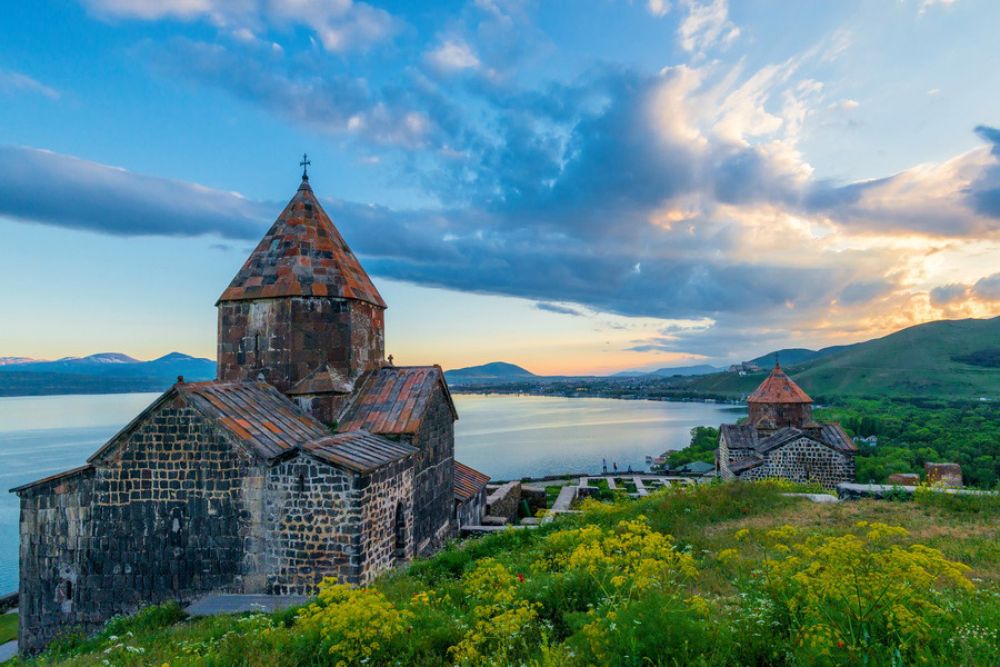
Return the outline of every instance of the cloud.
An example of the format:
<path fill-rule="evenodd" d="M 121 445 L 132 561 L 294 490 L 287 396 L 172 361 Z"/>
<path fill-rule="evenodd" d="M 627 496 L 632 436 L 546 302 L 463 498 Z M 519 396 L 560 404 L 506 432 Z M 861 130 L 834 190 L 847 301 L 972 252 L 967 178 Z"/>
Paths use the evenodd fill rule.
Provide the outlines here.
<path fill-rule="evenodd" d="M 399 28 L 398 21 L 386 11 L 366 3 L 347 0 L 81 0 L 95 15 L 107 19 L 206 21 L 220 28 L 225 28 L 242 35 L 269 28 L 284 29 L 303 26 L 311 30 L 328 52 L 340 52 L 367 48 L 392 36 Z"/>
<path fill-rule="evenodd" d="M 582 316 L 583 314 L 579 309 L 552 303 L 544 302 L 539 302 L 535 304 L 536 309 L 552 313 L 576 316 Z"/>
<path fill-rule="evenodd" d="M 419 88 L 408 89 L 396 88 L 374 89 L 362 78 L 316 71 L 291 61 L 280 53 L 269 53 L 261 57 L 251 57 L 220 44 L 212 44 L 184 39 L 175 39 L 164 45 L 145 45 L 144 50 L 158 71 L 224 90 L 238 98 L 270 110 L 293 121 L 328 134 L 342 134 L 362 137 L 375 144 L 415 148 L 427 145 L 433 132 L 438 129 L 428 112 L 434 110 L 438 118 L 448 120 L 447 112 L 422 95 Z"/>
<path fill-rule="evenodd" d="M 864 280 L 851 283 L 845 286 L 838 296 L 838 301 L 843 304 L 850 306 L 867 303 L 891 292 L 896 287 L 893 283 L 884 279 L 875 279 L 873 280 Z"/>
<path fill-rule="evenodd" d="M 980 279 L 972 286 L 971 290 L 972 294 L 983 301 L 992 302 L 1000 302 L 1000 273 L 995 273 L 991 275 Z"/>
<path fill-rule="evenodd" d="M 728 7 L 727 0 L 713 0 L 703 4 L 695 0 L 685 0 L 684 5 L 687 10 L 687 14 L 678 28 L 678 35 L 681 46 L 685 51 L 702 53 L 717 45 L 727 45 L 735 40 L 740 34 L 740 29 L 728 19 Z"/>
<path fill-rule="evenodd" d="M 958 284 L 949 284 L 933 288 L 930 293 L 931 304 L 939 307 L 949 305 L 959 301 L 963 301 L 967 298 L 969 290 L 968 285 Z"/>
<path fill-rule="evenodd" d="M 59 100 L 60 94 L 57 90 L 38 81 L 24 74 L 17 72 L 0 68 L 0 94 L 10 94 L 29 93 L 41 95 L 52 100 Z"/>
<path fill-rule="evenodd" d="M 442 71 L 451 72 L 477 68 L 480 64 L 478 57 L 470 46 L 463 41 L 450 39 L 445 41 L 436 48 L 428 53 L 426 57 L 431 66 Z"/>
<path fill-rule="evenodd" d="M 987 165 L 968 187 L 968 195 L 973 209 L 984 216 L 1000 219 L 1000 130 L 987 126 L 977 126 L 976 132 L 980 137 L 991 144 L 989 151 L 993 158 L 992 164 Z"/>
<path fill-rule="evenodd" d="M 125 170 L 38 149 L 0 146 L 0 172 L 5 175 L 0 181 L 0 215 L 19 220 L 122 236 L 152 235 L 175 236 L 191 236 L 213 234 L 232 239 L 257 240 L 280 209 L 268 205 L 250 201 L 236 194 L 212 190 L 198 185 L 135 174 Z"/>
<path fill-rule="evenodd" d="M 671 7 L 670 3 L 666 0 L 647 0 L 646 6 L 649 13 L 656 17 L 663 17 L 670 11 Z"/>
<path fill-rule="evenodd" d="M 920 0 L 918 8 L 918 14 L 924 14 L 929 10 L 936 6 L 945 7 L 953 7 L 957 2 L 957 0 Z"/>

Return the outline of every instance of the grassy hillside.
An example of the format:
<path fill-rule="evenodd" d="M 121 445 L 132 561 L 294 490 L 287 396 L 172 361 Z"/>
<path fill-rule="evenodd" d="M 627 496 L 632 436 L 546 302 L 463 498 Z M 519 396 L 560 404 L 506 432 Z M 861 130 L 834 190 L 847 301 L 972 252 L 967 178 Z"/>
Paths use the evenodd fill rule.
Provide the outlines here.
<path fill-rule="evenodd" d="M 362 665 L 628 665 L 872 665 L 937 664 L 996 665 L 1000 660 L 1000 504 L 996 499 L 920 494 L 916 502 L 852 502 L 825 506 L 782 495 L 792 487 L 773 482 L 705 485 L 696 489 L 666 489 L 641 500 L 588 505 L 583 515 L 567 516 L 537 530 L 513 530 L 455 545 L 435 557 L 380 579 L 371 589 L 325 588 L 316 602 L 296 611 L 188 620 L 176 606 L 153 607 L 130 619 L 117 619 L 95 638 L 63 641 L 43 657 L 25 664 L 52 665 Z"/>
<path fill-rule="evenodd" d="M 966 363 L 956 359 L 996 347 L 1000 342 L 1000 317 L 988 320 L 962 320 L 933 322 L 909 328 L 820 359 L 807 362 L 797 369 L 795 377 L 806 389 L 820 395 L 839 395 L 850 394 L 874 396 L 1000 397 L 1000 370 Z"/>
<path fill-rule="evenodd" d="M 823 399 L 847 396 L 878 397 L 923 397 L 943 399 L 976 399 L 984 397 L 1000 400 L 1000 369 L 989 365 L 994 350 L 1000 347 L 1000 317 L 987 320 L 974 319 L 932 322 L 908 328 L 881 338 L 850 346 L 795 364 L 782 362 L 787 371 L 813 397 Z M 744 396 L 755 388 L 767 374 L 766 370 L 741 377 L 733 373 L 721 373 L 688 380 L 678 387 L 711 395 Z"/>

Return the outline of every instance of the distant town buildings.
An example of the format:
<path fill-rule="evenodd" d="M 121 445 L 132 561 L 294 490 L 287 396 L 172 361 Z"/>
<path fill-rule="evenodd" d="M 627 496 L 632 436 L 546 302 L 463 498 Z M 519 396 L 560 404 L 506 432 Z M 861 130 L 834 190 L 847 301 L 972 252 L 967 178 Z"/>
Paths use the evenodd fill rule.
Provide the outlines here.
<path fill-rule="evenodd" d="M 817 481 L 827 488 L 834 488 L 839 482 L 854 481 L 856 447 L 838 423 L 818 423 L 812 419 L 812 400 L 781 368 L 778 362 L 764 382 L 747 398 L 749 414 L 745 424 L 721 424 L 716 460 L 717 473 L 724 479 L 748 479 L 781 478 L 799 482 Z"/>
<path fill-rule="evenodd" d="M 736 373 L 741 376 L 745 376 L 751 373 L 758 372 L 762 370 L 760 366 L 753 362 L 744 361 L 730 366 L 727 370 L 731 373 Z"/>

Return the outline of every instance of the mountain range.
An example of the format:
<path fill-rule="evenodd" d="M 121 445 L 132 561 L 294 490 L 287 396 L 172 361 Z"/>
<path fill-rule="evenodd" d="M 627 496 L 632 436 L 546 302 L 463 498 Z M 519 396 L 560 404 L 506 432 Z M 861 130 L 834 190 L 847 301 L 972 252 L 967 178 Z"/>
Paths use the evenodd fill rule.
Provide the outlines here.
<path fill-rule="evenodd" d="M 540 376 L 512 363 L 497 362 L 445 371 L 445 376 L 451 386 L 502 385 L 526 387 L 569 380 L 595 384 L 654 383 L 659 388 L 692 396 L 743 397 L 756 387 L 773 365 L 775 357 L 807 392 L 818 398 L 842 396 L 968 398 L 1000 399 L 1000 317 L 989 319 L 945 320 L 916 325 L 875 340 L 814 350 L 803 348 L 780 349 L 750 360 L 762 370 L 741 374 L 706 365 L 662 368 L 652 372 L 628 371 L 605 377 L 567 376 Z M 164 390 L 181 376 L 192 382 L 215 378 L 215 361 L 174 352 L 150 361 L 141 361 L 123 354 L 111 352 L 52 360 L 41 360 L 18 357 L 0 357 L 0 396 L 35 395 L 70 393 L 111 393 Z"/>
<path fill-rule="evenodd" d="M 943 320 L 913 326 L 871 341 L 819 349 L 789 348 L 774 351 L 749 360 L 761 370 L 742 374 L 708 366 L 666 368 L 651 372 L 623 372 L 604 378 L 587 378 L 591 384 L 601 385 L 607 395 L 615 394 L 614 385 L 626 382 L 653 383 L 668 396 L 671 392 L 692 396 L 743 398 L 758 385 L 774 365 L 776 357 L 793 378 L 815 398 L 832 398 L 840 396 L 911 397 L 1000 400 L 1000 317 L 990 319 Z M 557 382 L 568 378 L 536 376 L 517 366 L 497 362 L 486 366 L 461 369 L 456 384 L 509 384 L 519 381 L 516 375 L 492 374 L 481 369 L 504 367 L 518 369 L 536 384 Z"/>
<path fill-rule="evenodd" d="M 141 361 L 124 354 L 111 352 L 94 354 L 84 357 L 66 357 L 54 360 L 42 360 L 19 357 L 0 357 L 0 396 L 37 395 L 72 393 L 114 393 L 148 391 L 162 391 L 175 382 L 178 376 L 184 376 L 187 381 L 198 381 L 214 379 L 216 372 L 216 361 L 173 352 L 151 361 Z"/>

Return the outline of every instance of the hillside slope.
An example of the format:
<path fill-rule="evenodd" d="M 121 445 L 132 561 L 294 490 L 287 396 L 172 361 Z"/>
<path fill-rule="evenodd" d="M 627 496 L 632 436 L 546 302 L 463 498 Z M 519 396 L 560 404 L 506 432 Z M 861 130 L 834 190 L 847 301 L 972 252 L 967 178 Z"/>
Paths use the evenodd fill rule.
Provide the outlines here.
<path fill-rule="evenodd" d="M 984 362 L 976 364 L 967 362 L 993 358 L 991 352 L 1000 346 L 1000 317 L 984 320 L 971 319 L 938 321 L 914 326 L 877 339 L 840 348 L 826 349 L 800 363 L 781 362 L 787 371 L 809 393 L 818 399 L 845 396 L 953 398 L 974 399 L 982 397 L 1000 400 L 1000 370 Z M 755 388 L 766 375 L 766 370 L 742 376 L 732 373 L 721 373 L 691 379 L 683 383 L 683 389 L 717 395 L 744 396 Z"/>
<path fill-rule="evenodd" d="M 511 380 L 528 379 L 536 377 L 533 373 L 517 365 L 505 362 L 493 362 L 481 365 L 445 371 L 445 377 L 450 384 L 458 384 L 466 382 L 477 382 L 493 380 Z"/>

